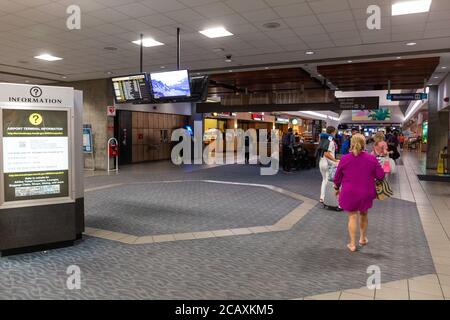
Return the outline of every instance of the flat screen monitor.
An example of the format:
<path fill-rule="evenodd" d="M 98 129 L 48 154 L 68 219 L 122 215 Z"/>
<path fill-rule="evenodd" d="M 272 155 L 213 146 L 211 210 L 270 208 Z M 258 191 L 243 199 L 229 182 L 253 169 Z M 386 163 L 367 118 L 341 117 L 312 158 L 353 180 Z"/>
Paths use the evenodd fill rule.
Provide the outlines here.
<path fill-rule="evenodd" d="M 174 98 L 191 97 L 191 91 L 190 84 L 189 75 L 187 70 L 182 70 L 178 71 L 175 71 L 159 73 L 154 73 L 150 74 L 153 96 L 155 100 L 169 99 Z"/>
<path fill-rule="evenodd" d="M 114 92 L 116 103 L 139 102 L 151 102 L 151 92 L 148 80 L 148 75 L 144 73 L 142 74 L 132 75 L 114 78 L 112 79 Z"/>

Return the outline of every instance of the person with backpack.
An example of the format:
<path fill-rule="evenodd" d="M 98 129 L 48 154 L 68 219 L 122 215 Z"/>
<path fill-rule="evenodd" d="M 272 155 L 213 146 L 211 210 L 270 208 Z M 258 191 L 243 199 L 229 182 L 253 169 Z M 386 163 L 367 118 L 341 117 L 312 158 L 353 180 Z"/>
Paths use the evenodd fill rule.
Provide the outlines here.
<path fill-rule="evenodd" d="M 388 136 L 386 136 L 386 141 L 388 146 L 388 150 L 390 154 L 390 157 L 395 161 L 400 158 L 400 154 L 398 150 L 399 145 L 399 141 L 398 136 L 399 135 L 397 131 L 395 131 L 394 134 L 392 134 Z"/>
<path fill-rule="evenodd" d="M 350 134 L 346 132 L 344 135 L 344 140 L 341 147 L 341 154 L 344 155 L 349 153 L 350 149 L 350 144 L 351 136 Z"/>
<path fill-rule="evenodd" d="M 295 137 L 293 133 L 293 129 L 289 127 L 288 132 L 288 133 L 283 136 L 282 141 L 283 166 L 283 170 L 287 172 L 290 172 L 292 163 L 292 159 L 294 151 L 294 147 Z"/>
<path fill-rule="evenodd" d="M 319 164 L 320 171 L 323 179 L 322 181 L 320 197 L 320 202 L 323 203 L 325 198 L 325 194 L 328 181 L 328 172 L 329 166 L 336 166 L 339 162 L 336 158 L 336 145 L 334 141 L 334 135 L 336 132 L 336 128 L 332 126 L 328 126 L 325 133 L 320 134 L 320 140 L 317 152 L 317 158 L 320 159 Z"/>

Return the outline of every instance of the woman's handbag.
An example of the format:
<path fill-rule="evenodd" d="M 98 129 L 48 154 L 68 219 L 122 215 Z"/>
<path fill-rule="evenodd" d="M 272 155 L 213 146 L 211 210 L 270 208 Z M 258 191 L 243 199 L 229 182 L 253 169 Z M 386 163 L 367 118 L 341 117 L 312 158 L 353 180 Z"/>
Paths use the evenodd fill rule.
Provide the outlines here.
<path fill-rule="evenodd" d="M 387 180 L 385 179 L 376 182 L 376 186 L 377 198 L 379 200 L 384 200 L 393 196 L 394 194 Z"/>

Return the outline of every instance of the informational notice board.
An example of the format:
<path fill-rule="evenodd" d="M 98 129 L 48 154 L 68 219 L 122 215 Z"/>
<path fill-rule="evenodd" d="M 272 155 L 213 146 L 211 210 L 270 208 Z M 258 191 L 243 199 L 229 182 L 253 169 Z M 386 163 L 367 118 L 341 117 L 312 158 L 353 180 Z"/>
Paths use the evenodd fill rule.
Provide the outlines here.
<path fill-rule="evenodd" d="M 88 154 L 93 153 L 93 144 L 92 133 L 92 129 L 90 126 L 86 126 L 84 127 L 83 128 L 83 152 Z"/>
<path fill-rule="evenodd" d="M 69 117 L 68 110 L 2 108 L 2 115 L 3 179 L 4 203 L 18 201 L 69 197 L 70 188 L 69 177 L 70 156 L 69 145 Z"/>

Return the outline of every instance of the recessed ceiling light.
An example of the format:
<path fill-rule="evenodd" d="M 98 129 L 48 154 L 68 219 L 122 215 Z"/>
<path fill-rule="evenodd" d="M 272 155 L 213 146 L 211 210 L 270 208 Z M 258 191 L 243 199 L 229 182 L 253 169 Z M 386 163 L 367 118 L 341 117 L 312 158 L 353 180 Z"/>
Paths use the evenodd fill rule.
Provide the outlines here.
<path fill-rule="evenodd" d="M 265 70 L 268 70 L 269 68 L 270 67 L 265 67 Z"/>
<path fill-rule="evenodd" d="M 226 50 L 223 48 L 215 48 L 214 47 L 213 52 L 222 52 Z"/>
<path fill-rule="evenodd" d="M 64 79 L 67 79 L 67 76 L 63 76 L 60 78 Z"/>
<path fill-rule="evenodd" d="M 162 66 L 159 68 L 164 69 L 166 68 L 166 66 Z"/>
<path fill-rule="evenodd" d="M 397 59 L 402 59 L 402 57 L 398 56 Z"/>
<path fill-rule="evenodd" d="M 273 29 L 278 28 L 282 25 L 280 23 L 276 22 L 269 22 L 264 24 L 263 23 L 263 27 L 269 29 Z"/>
<path fill-rule="evenodd" d="M 430 11 L 430 5 L 431 7 L 432 0 L 414 0 L 410 1 L 399 1 L 393 4 L 392 5 L 392 16 L 404 15 L 409 14 L 421 13 Z"/>
<path fill-rule="evenodd" d="M 43 55 L 35 56 L 34 58 L 47 61 L 56 61 L 63 60 L 63 58 L 58 57 L 48 54 L 41 54 Z"/>
<path fill-rule="evenodd" d="M 353 63 L 353 61 L 352 60 L 348 60 L 347 63 Z"/>
<path fill-rule="evenodd" d="M 314 51 L 308 50 L 310 51 L 306 51 L 305 54 L 308 55 L 313 55 L 316 53 Z"/>
<path fill-rule="evenodd" d="M 104 50 L 110 51 L 114 51 L 118 50 L 118 48 L 111 46 L 106 46 L 108 47 L 104 47 Z"/>
<path fill-rule="evenodd" d="M 437 76 L 435 76 L 434 79 L 439 79 L 439 77 Z"/>
<path fill-rule="evenodd" d="M 29 80 L 25 80 L 25 83 L 29 83 L 30 81 Z"/>
<path fill-rule="evenodd" d="M 232 70 L 227 71 L 230 72 L 230 73 L 234 71 Z"/>
<path fill-rule="evenodd" d="M 107 73 L 108 75 L 112 75 L 114 73 L 112 71 L 108 71 Z"/>
<path fill-rule="evenodd" d="M 409 42 L 405 44 L 408 46 L 414 46 L 418 43 L 414 42 Z"/>
<path fill-rule="evenodd" d="M 446 66 L 444 66 L 440 68 L 444 69 L 447 69 L 449 67 Z"/>
<path fill-rule="evenodd" d="M 162 43 L 153 39 L 154 38 L 144 38 L 142 41 L 144 47 L 148 47 L 161 46 L 165 44 L 163 43 Z M 135 41 L 131 41 L 135 44 L 140 46 L 141 44 L 141 39 Z"/>
<path fill-rule="evenodd" d="M 222 37 L 233 36 L 233 34 L 224 28 L 222 27 L 216 27 L 218 28 L 214 28 L 206 29 L 198 32 L 210 38 L 217 38 Z"/>

